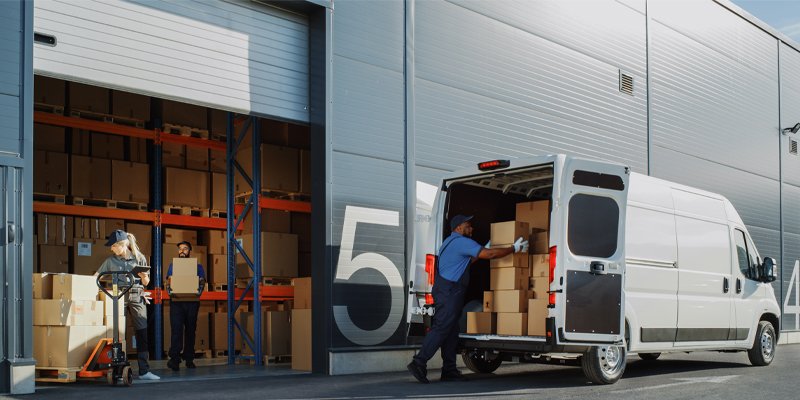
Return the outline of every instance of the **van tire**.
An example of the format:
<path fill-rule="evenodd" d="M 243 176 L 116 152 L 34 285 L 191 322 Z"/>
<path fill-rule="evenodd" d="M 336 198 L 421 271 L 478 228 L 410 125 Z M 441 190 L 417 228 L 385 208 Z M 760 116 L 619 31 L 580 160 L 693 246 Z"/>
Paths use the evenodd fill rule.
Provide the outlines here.
<path fill-rule="evenodd" d="M 499 357 L 492 360 L 488 360 L 480 355 L 479 353 L 469 351 L 462 353 L 462 358 L 467 368 L 474 373 L 491 373 L 498 369 L 502 362 L 502 361 Z"/>
<path fill-rule="evenodd" d="M 748 357 L 752 365 L 757 366 L 765 366 L 770 364 L 774 358 L 777 344 L 775 331 L 773 325 L 768 321 L 760 321 L 758 325 L 752 349 L 748 350 Z"/>
<path fill-rule="evenodd" d="M 659 358 L 661 354 L 660 352 L 655 352 L 657 353 L 638 353 L 638 355 L 642 360 L 649 361 L 653 361 Z"/>
<path fill-rule="evenodd" d="M 581 358 L 581 364 L 584 375 L 593 383 L 598 384 L 612 384 L 618 381 L 623 374 L 626 366 L 626 351 L 625 346 L 594 346 L 586 353 Z"/>

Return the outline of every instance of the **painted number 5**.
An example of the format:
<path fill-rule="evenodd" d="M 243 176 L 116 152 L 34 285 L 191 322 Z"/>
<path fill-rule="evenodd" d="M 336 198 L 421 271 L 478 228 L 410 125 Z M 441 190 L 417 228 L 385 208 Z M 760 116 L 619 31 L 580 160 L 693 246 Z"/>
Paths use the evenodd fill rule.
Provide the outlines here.
<path fill-rule="evenodd" d="M 388 317 L 382 326 L 374 330 L 364 330 L 355 325 L 350 317 L 347 306 L 333 306 L 333 312 L 336 323 L 343 335 L 356 344 L 364 346 L 380 344 L 392 336 L 397 329 L 403 317 L 404 297 L 404 287 L 403 280 L 395 264 L 385 256 L 377 253 L 362 253 L 354 258 L 352 256 L 357 224 L 362 223 L 392 226 L 399 226 L 399 212 L 351 206 L 346 206 L 339 257 L 335 279 L 335 283 L 349 280 L 357 271 L 367 268 L 377 271 L 383 275 L 391 288 L 391 305 Z"/>

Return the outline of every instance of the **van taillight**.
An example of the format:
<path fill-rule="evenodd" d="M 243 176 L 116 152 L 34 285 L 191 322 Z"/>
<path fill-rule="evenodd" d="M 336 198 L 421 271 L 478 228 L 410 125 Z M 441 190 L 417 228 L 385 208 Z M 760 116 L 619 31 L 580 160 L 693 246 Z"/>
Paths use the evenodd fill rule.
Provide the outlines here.
<path fill-rule="evenodd" d="M 553 246 L 549 248 L 549 283 L 551 287 L 555 277 L 555 273 L 557 253 L 557 246 Z M 554 306 L 556 301 L 556 296 L 555 292 L 550 292 L 548 298 L 548 302 L 550 306 Z"/>
<path fill-rule="evenodd" d="M 425 270 L 428 275 L 428 283 L 431 287 L 434 283 L 435 279 L 435 274 L 436 256 L 432 254 L 427 254 L 425 264 Z"/>
<path fill-rule="evenodd" d="M 425 303 L 428 304 L 434 304 L 434 300 L 432 294 L 429 293 L 425 295 Z"/>

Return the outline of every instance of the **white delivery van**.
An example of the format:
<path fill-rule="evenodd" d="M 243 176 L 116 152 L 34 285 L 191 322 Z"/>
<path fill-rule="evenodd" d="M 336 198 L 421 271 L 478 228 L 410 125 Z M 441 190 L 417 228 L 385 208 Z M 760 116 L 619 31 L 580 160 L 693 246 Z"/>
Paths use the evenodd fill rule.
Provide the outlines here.
<path fill-rule="evenodd" d="M 515 205 L 536 199 L 549 200 L 549 230 L 548 234 L 549 266 L 543 310 L 528 310 L 528 324 L 544 324 L 543 332 L 534 336 L 517 336 L 488 333 L 460 334 L 459 345 L 465 364 L 475 372 L 493 372 L 504 361 L 580 364 L 588 379 L 601 384 L 615 383 L 624 372 L 627 352 L 638 353 L 642 359 L 655 359 L 663 352 L 713 351 L 746 351 L 753 365 L 769 365 L 775 355 L 781 313 L 771 285 L 777 270 L 775 259 L 760 257 L 738 213 L 723 196 L 632 172 L 624 165 L 560 155 L 553 155 L 521 160 L 497 160 L 479 164 L 477 169 L 460 172 L 443 180 L 433 205 L 429 236 L 435 243 L 424 269 L 431 273 L 440 242 L 449 235 L 449 217 L 459 214 L 474 215 L 475 240 L 484 240 L 490 222 L 514 220 Z M 419 284 L 410 291 L 414 304 L 421 304 L 433 278 L 416 276 Z M 411 312 L 424 313 L 426 307 L 410 307 Z"/>

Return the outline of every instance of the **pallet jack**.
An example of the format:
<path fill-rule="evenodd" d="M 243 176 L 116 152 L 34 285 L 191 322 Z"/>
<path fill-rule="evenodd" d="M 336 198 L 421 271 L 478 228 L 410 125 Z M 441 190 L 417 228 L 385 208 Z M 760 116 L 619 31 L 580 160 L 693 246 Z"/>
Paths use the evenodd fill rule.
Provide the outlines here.
<path fill-rule="evenodd" d="M 133 382 L 133 373 L 119 337 L 119 312 L 118 303 L 123 297 L 134 285 L 134 275 L 128 271 L 109 271 L 98 274 L 96 284 L 113 302 L 113 339 L 105 338 L 101 339 L 95 347 L 88 360 L 77 374 L 78 378 L 101 378 L 105 375 L 109 384 L 114 385 L 121 383 L 127 386 L 131 386 Z M 110 275 L 112 283 L 111 293 L 107 290 L 101 279 Z"/>

